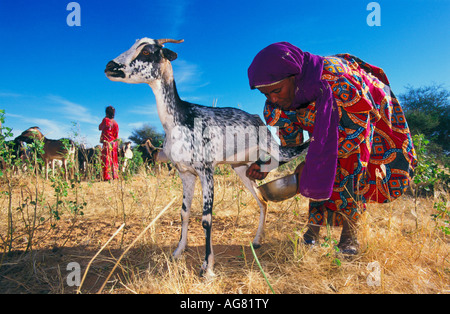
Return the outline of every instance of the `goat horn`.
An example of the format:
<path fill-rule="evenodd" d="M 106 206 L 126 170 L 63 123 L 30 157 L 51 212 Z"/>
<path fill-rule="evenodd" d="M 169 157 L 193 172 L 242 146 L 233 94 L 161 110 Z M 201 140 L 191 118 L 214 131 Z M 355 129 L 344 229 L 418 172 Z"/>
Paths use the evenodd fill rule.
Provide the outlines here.
<path fill-rule="evenodd" d="M 178 40 L 171 39 L 165 38 L 164 39 L 160 39 L 156 40 L 156 42 L 157 44 L 162 46 L 163 45 L 166 43 L 180 43 L 184 42 L 184 39 Z"/>

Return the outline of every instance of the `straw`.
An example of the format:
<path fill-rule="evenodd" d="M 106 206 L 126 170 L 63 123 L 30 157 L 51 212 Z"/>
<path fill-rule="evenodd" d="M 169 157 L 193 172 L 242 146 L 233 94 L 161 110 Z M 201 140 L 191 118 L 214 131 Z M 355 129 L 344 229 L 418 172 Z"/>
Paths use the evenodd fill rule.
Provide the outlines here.
<path fill-rule="evenodd" d="M 175 197 L 155 218 L 139 235 L 128 247 L 122 254 L 107 277 L 102 286 L 96 294 L 100 294 L 103 290 L 106 284 L 122 259 L 124 256 L 134 245 L 148 230 L 169 208 L 174 202 L 176 199 Z"/>
<path fill-rule="evenodd" d="M 83 284 L 89 269 L 92 263 L 95 259 L 103 250 L 123 228 L 125 225 L 125 223 L 123 223 L 119 228 L 110 238 L 102 247 L 94 256 L 90 261 L 86 269 L 79 287 L 77 291 L 77 295 L 81 293 L 81 288 Z"/>

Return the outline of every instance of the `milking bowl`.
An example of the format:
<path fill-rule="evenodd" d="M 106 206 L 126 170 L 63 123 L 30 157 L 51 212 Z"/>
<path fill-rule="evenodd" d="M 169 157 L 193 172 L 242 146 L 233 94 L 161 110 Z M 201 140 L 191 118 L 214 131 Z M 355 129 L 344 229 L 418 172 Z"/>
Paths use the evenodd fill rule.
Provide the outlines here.
<path fill-rule="evenodd" d="M 265 200 L 275 202 L 280 202 L 290 198 L 297 194 L 298 182 L 297 174 L 292 174 L 272 181 L 264 184 L 258 187 L 258 188 Z"/>

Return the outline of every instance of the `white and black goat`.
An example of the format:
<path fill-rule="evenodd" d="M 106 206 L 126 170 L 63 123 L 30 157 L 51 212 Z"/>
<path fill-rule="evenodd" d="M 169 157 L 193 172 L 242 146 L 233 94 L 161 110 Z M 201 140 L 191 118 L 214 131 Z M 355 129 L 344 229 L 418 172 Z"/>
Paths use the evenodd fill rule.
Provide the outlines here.
<path fill-rule="evenodd" d="M 133 157 L 133 153 L 131 145 L 131 142 L 124 142 L 119 146 L 118 153 L 119 160 L 123 161 L 122 162 L 122 172 L 125 172 L 130 161 Z"/>
<path fill-rule="evenodd" d="M 193 197 L 196 177 L 200 178 L 203 195 L 203 208 L 202 223 L 206 239 L 206 253 L 201 272 L 208 276 L 213 274 L 214 257 L 211 236 L 214 184 L 213 175 L 215 166 L 219 164 L 230 164 L 257 201 L 260 208 L 260 222 L 252 245 L 260 247 L 262 239 L 267 207 L 267 203 L 257 188 L 257 184 L 246 176 L 246 171 L 251 164 L 265 156 L 272 156 L 271 168 L 276 167 L 276 161 L 286 162 L 307 151 L 308 143 L 298 147 L 279 147 L 259 116 L 234 108 L 207 107 L 183 101 L 179 96 L 176 88 L 171 63 L 178 55 L 174 52 L 162 46 L 166 43 L 179 43 L 183 40 L 164 39 L 156 40 L 145 38 L 139 40 L 127 51 L 106 65 L 105 73 L 110 80 L 131 83 L 148 83 L 155 94 L 158 113 L 166 135 L 163 152 L 178 170 L 183 184 L 183 202 L 181 212 L 182 226 L 180 242 L 173 254 L 176 258 L 186 249 L 189 216 Z"/>

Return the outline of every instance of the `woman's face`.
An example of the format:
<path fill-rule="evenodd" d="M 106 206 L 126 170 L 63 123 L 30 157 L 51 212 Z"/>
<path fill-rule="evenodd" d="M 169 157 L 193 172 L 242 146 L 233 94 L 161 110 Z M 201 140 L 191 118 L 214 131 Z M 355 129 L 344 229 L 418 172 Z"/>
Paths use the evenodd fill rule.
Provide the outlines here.
<path fill-rule="evenodd" d="M 263 87 L 258 88 L 259 91 L 265 95 L 270 102 L 277 105 L 283 109 L 287 110 L 292 104 L 294 100 L 295 96 L 295 77 L 291 76 L 274 85 Z"/>

